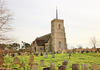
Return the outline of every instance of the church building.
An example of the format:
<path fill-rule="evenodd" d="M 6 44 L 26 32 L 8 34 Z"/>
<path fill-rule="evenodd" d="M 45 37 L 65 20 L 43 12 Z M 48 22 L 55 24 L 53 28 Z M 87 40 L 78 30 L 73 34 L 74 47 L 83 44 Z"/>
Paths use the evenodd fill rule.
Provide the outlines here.
<path fill-rule="evenodd" d="M 32 48 L 34 49 L 31 49 L 35 52 L 54 52 L 55 50 L 55 52 L 59 51 L 63 51 L 67 50 L 66 37 L 65 29 L 64 24 L 64 20 L 60 19 L 58 19 L 58 12 L 56 8 L 56 19 L 53 19 L 51 22 L 51 33 L 45 35 L 40 37 L 37 37 L 32 43 Z"/>

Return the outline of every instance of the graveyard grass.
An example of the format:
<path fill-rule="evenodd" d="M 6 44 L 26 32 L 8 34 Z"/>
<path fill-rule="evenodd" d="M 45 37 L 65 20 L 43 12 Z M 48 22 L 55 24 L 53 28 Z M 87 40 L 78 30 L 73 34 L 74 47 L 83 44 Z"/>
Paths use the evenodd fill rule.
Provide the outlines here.
<path fill-rule="evenodd" d="M 38 55 L 40 56 L 35 56 L 35 58 L 34 63 L 38 63 L 38 70 L 43 70 L 43 68 L 48 67 L 50 67 L 50 63 L 52 62 L 56 63 L 56 70 L 58 70 L 58 66 L 61 66 L 63 61 L 66 60 L 68 60 L 68 66 L 67 70 L 72 70 L 72 64 L 76 64 L 74 63 L 80 64 L 80 70 L 83 63 L 84 64 L 89 64 L 89 70 L 93 70 L 92 64 L 99 64 L 99 69 L 100 67 L 100 53 L 86 53 L 80 54 L 82 53 L 71 54 L 70 60 L 68 55 L 70 54 L 64 54 L 60 53 L 62 54 L 55 54 L 55 58 L 52 58 L 52 55 L 48 55 L 48 58 L 45 58 L 45 55 L 42 56 Z M 7 67 L 8 64 L 8 67 L 13 68 L 17 68 L 19 70 L 24 70 L 23 68 L 20 68 L 20 65 L 14 65 L 13 59 L 15 58 L 13 57 L 5 57 L 4 63 L 4 67 Z M 29 61 L 29 57 L 31 56 L 28 55 L 23 56 L 25 57 L 19 56 L 18 56 L 20 59 L 20 63 L 24 62 L 25 64 L 25 70 L 26 70 L 30 70 Z M 45 60 L 44 61 L 45 66 L 43 67 L 42 68 L 40 62 L 41 60 Z"/>

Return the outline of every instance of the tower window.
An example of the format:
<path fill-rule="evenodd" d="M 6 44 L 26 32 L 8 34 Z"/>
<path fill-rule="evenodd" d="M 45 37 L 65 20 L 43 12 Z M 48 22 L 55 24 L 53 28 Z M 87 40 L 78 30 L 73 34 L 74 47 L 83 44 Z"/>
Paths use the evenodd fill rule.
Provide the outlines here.
<path fill-rule="evenodd" d="M 61 48 L 61 42 L 58 43 L 59 48 Z"/>
<path fill-rule="evenodd" d="M 59 23 L 59 28 L 60 30 L 61 26 Z"/>

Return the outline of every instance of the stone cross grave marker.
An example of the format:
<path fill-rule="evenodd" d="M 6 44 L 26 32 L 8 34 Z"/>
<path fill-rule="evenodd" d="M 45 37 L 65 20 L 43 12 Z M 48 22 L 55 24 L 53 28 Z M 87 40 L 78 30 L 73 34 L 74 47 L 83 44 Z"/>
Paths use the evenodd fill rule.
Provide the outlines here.
<path fill-rule="evenodd" d="M 0 56 L 0 66 L 2 66 L 4 61 L 4 60 L 3 56 Z"/>
<path fill-rule="evenodd" d="M 82 70 L 89 70 L 89 64 L 82 64 Z"/>
<path fill-rule="evenodd" d="M 93 64 L 93 70 L 99 70 L 99 68 L 98 64 Z"/>
<path fill-rule="evenodd" d="M 81 70 L 79 68 L 79 64 L 72 64 L 72 70 Z"/>
<path fill-rule="evenodd" d="M 20 59 L 17 57 L 15 57 L 14 60 L 14 64 L 20 64 Z"/>

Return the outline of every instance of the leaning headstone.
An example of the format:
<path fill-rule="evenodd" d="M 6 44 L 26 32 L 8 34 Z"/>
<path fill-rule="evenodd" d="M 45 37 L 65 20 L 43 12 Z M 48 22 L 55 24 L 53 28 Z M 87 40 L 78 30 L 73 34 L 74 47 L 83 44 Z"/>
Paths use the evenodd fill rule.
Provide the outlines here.
<path fill-rule="evenodd" d="M 51 70 L 51 67 L 46 67 L 48 68 L 43 68 L 43 70 Z"/>
<path fill-rule="evenodd" d="M 44 67 L 44 60 L 41 60 L 41 66 Z"/>
<path fill-rule="evenodd" d="M 99 70 L 99 68 L 98 64 L 93 64 L 93 70 Z"/>
<path fill-rule="evenodd" d="M 82 70 L 89 70 L 89 64 L 82 64 Z"/>
<path fill-rule="evenodd" d="M 3 56 L 0 56 L 0 66 L 2 66 L 4 61 L 4 60 Z"/>
<path fill-rule="evenodd" d="M 14 60 L 14 64 L 20 64 L 20 59 L 17 57 L 15 57 Z"/>
<path fill-rule="evenodd" d="M 55 58 L 55 54 L 52 54 L 52 58 Z"/>
<path fill-rule="evenodd" d="M 79 68 L 79 64 L 72 64 L 72 70 L 81 70 Z"/>
<path fill-rule="evenodd" d="M 66 70 L 66 66 L 64 65 L 60 66 L 59 65 L 58 70 Z"/>
<path fill-rule="evenodd" d="M 68 60 L 66 60 L 61 64 L 64 65 L 66 66 L 67 69 L 68 65 Z"/>
<path fill-rule="evenodd" d="M 52 70 L 55 70 L 56 66 L 56 64 L 55 63 L 51 63 L 50 66 Z"/>
<path fill-rule="evenodd" d="M 38 65 L 39 64 L 35 63 L 31 65 L 31 70 L 38 70 Z"/>
<path fill-rule="evenodd" d="M 48 54 L 45 54 L 45 58 L 48 58 Z"/>
<path fill-rule="evenodd" d="M 31 54 L 29 63 L 32 64 L 34 63 L 34 56 L 32 55 Z"/>

